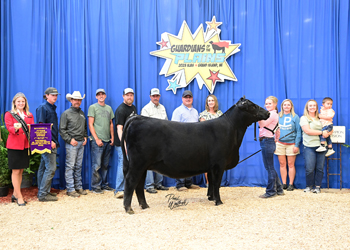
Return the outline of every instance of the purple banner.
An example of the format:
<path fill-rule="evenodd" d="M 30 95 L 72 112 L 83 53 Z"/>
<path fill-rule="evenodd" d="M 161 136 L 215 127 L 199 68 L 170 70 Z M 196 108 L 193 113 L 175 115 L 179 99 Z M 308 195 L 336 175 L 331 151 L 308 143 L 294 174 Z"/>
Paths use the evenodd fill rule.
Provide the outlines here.
<path fill-rule="evenodd" d="M 42 154 L 46 152 L 51 154 L 51 124 L 33 124 L 31 125 L 30 134 L 30 142 L 31 154 L 37 153 Z"/>

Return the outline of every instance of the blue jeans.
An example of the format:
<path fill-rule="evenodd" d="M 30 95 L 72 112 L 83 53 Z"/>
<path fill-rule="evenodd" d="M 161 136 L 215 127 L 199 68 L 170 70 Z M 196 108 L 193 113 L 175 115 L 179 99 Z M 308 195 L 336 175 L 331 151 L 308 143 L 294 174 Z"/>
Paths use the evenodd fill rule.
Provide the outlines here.
<path fill-rule="evenodd" d="M 57 148 L 53 149 L 51 153 L 45 153 L 41 155 L 41 160 L 37 175 L 38 193 L 38 198 L 43 198 L 50 192 L 52 180 L 55 174 L 56 169 L 57 165 L 56 161 L 57 153 Z"/>
<path fill-rule="evenodd" d="M 327 144 L 327 145 L 331 145 L 332 143 L 331 138 L 330 136 L 326 138 L 324 138 L 321 134 L 320 136 L 320 140 L 321 142 L 325 142 L 326 140 Z M 326 131 L 331 132 L 333 129 L 333 124 L 329 124 L 331 125 L 327 125 L 322 128 L 322 131 Z"/>
<path fill-rule="evenodd" d="M 192 179 L 192 177 L 188 177 L 190 178 L 180 179 L 176 179 L 176 188 L 178 189 L 182 187 L 186 187 L 188 188 L 193 184 Z"/>
<path fill-rule="evenodd" d="M 156 188 L 162 186 L 163 176 L 164 175 L 159 174 L 159 173 L 148 170 L 147 172 L 146 179 L 146 186 L 145 184 L 146 189 L 152 188 Z"/>
<path fill-rule="evenodd" d="M 116 186 L 115 193 L 117 193 L 119 191 L 124 191 L 124 182 L 123 165 L 123 155 L 122 151 L 121 146 L 115 146 L 116 149 L 118 153 L 118 164 L 117 169 L 116 182 Z"/>
<path fill-rule="evenodd" d="M 82 165 L 84 150 L 83 141 L 78 141 L 78 145 L 76 146 L 72 146 L 71 144 L 65 143 L 66 153 L 66 161 L 65 178 L 66 182 L 67 192 L 71 192 L 77 190 L 82 189 L 82 178 L 81 174 L 82 170 Z"/>
<path fill-rule="evenodd" d="M 303 154 L 305 160 L 306 174 L 306 186 L 311 188 L 315 186 L 321 186 L 324 172 L 324 169 L 325 155 L 327 151 L 321 152 L 316 152 L 317 147 L 305 147 L 304 145 L 304 149 Z"/>
<path fill-rule="evenodd" d="M 103 142 L 103 146 L 101 147 L 100 147 L 96 144 L 95 140 L 91 140 L 91 149 L 92 167 L 92 171 L 91 186 L 93 190 L 109 187 L 108 186 L 107 176 L 108 172 L 109 162 L 111 150 L 111 146 L 109 142 Z M 100 169 L 100 174 L 99 172 Z"/>
<path fill-rule="evenodd" d="M 263 160 L 264 166 L 268 173 L 268 181 L 266 189 L 266 196 L 272 196 L 276 194 L 276 193 L 280 193 L 283 192 L 282 184 L 274 167 L 274 152 L 276 148 L 276 144 L 275 143 L 274 138 L 269 138 L 267 139 L 263 139 L 260 143 L 260 144 L 262 151 Z"/>

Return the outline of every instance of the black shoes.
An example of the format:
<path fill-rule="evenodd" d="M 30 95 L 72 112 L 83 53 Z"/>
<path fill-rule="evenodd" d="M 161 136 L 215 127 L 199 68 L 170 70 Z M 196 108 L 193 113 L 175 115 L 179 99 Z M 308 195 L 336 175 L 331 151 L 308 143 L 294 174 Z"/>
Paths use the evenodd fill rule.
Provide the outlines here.
<path fill-rule="evenodd" d="M 288 187 L 287 184 L 283 184 L 283 188 L 285 191 Z"/>
<path fill-rule="evenodd" d="M 165 191 L 170 189 L 167 187 L 165 187 L 161 185 L 161 186 L 156 187 L 157 190 L 164 190 Z"/>
<path fill-rule="evenodd" d="M 15 202 L 19 205 L 17 206 L 26 206 L 27 202 L 25 200 L 24 203 L 20 204 L 19 202 L 18 204 L 18 198 L 16 198 L 13 194 L 11 197 L 11 202 Z"/>
<path fill-rule="evenodd" d="M 292 184 L 288 186 L 287 191 L 293 191 L 295 188 L 293 184 Z"/>
<path fill-rule="evenodd" d="M 149 193 L 157 193 L 157 191 L 153 188 L 149 188 L 145 190 Z"/>
<path fill-rule="evenodd" d="M 114 191 L 114 189 L 108 186 L 104 187 L 101 189 L 104 191 Z"/>

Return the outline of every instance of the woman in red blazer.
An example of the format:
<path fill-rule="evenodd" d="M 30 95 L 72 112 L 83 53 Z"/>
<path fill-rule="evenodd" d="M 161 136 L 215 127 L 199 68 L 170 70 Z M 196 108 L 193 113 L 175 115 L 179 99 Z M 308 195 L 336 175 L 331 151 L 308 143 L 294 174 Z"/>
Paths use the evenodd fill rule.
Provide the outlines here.
<path fill-rule="evenodd" d="M 23 169 L 29 167 L 29 142 L 28 140 L 29 136 L 30 124 L 34 124 L 34 119 L 33 115 L 29 112 L 29 108 L 27 100 L 23 93 L 17 93 L 14 97 L 12 103 L 12 107 L 11 111 L 5 113 L 5 123 L 9 133 L 6 146 L 8 150 L 8 164 L 10 169 L 12 169 L 12 182 L 14 189 L 12 197 L 12 202 L 16 201 L 19 206 L 25 206 L 26 204 L 23 198 L 20 187 L 22 180 Z"/>

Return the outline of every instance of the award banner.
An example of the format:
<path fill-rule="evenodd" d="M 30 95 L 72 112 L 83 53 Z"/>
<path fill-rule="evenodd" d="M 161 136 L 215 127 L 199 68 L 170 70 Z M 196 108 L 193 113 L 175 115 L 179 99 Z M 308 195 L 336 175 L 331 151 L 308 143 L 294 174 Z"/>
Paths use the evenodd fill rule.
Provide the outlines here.
<path fill-rule="evenodd" d="M 31 154 L 37 153 L 42 154 L 48 152 L 46 153 L 51 153 L 51 124 L 31 124 L 30 135 L 30 142 Z"/>

